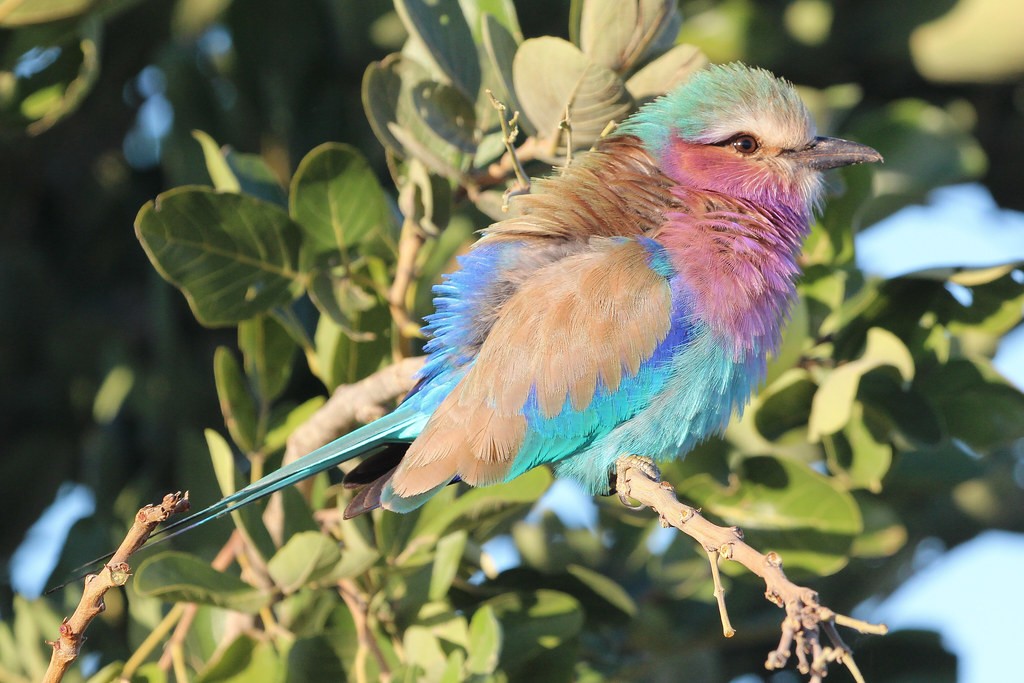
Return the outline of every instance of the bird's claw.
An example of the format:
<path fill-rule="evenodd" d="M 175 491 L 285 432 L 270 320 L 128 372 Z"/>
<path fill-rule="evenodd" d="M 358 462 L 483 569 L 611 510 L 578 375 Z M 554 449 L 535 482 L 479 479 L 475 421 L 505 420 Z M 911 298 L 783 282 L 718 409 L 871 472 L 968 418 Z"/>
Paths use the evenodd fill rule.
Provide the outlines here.
<path fill-rule="evenodd" d="M 636 455 L 623 455 L 616 462 L 616 470 L 615 489 L 622 504 L 627 508 L 633 510 L 642 509 L 647 506 L 642 504 L 634 505 L 629 502 L 629 487 L 626 472 L 630 469 L 635 469 L 653 481 L 660 482 L 661 478 L 660 470 L 652 459 Z"/>

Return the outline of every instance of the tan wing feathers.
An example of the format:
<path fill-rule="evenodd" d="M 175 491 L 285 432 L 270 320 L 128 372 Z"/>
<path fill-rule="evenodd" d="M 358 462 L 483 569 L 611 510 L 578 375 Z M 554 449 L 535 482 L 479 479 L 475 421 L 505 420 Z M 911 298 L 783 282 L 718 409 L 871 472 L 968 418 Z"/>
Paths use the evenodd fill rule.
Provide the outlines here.
<path fill-rule="evenodd" d="M 535 273 L 506 303 L 483 344 L 475 364 L 437 410 L 409 450 L 392 479 L 393 490 L 402 498 L 423 493 L 457 476 L 475 486 L 504 480 L 526 435 L 527 424 L 522 412 L 532 389 L 542 416 L 553 417 L 561 413 L 567 400 L 576 411 L 589 406 L 599 383 L 614 392 L 625 376 L 634 375 L 670 331 L 671 295 L 667 282 L 648 266 L 648 252 L 636 241 L 599 240 L 592 251 L 572 255 Z"/>

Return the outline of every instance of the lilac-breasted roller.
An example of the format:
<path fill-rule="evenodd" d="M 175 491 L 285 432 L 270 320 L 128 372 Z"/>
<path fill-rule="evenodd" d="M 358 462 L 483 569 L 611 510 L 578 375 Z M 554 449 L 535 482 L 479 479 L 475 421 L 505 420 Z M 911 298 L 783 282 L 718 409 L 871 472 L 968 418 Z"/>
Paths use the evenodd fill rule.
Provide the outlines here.
<path fill-rule="evenodd" d="M 506 481 L 545 463 L 593 493 L 606 491 L 617 458 L 629 453 L 657 460 L 680 457 L 701 440 L 720 431 L 763 379 L 768 355 L 776 348 L 795 292 L 798 254 L 822 190 L 822 170 L 882 159 L 873 148 L 841 139 L 817 136 L 814 123 L 792 85 L 763 70 L 734 64 L 704 69 L 669 94 L 646 105 L 565 170 L 535 184 L 534 193 L 517 199 L 519 215 L 489 226 L 455 271 L 435 288 L 436 312 L 427 318 L 428 359 L 416 388 L 394 412 L 301 458 L 177 524 L 192 527 L 350 459 L 366 456 L 345 480 L 359 490 L 346 512 L 349 516 L 378 506 L 401 513 L 413 509 L 456 479 L 477 487 Z"/>

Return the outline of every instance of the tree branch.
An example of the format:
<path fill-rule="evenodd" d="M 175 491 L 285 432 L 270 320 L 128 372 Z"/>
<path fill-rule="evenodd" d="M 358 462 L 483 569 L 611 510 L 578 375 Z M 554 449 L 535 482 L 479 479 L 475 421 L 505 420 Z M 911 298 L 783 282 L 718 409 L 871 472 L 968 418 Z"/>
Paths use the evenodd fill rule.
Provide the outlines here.
<path fill-rule="evenodd" d="M 42 683 L 57 683 L 76 659 L 85 640 L 84 632 L 93 619 L 105 610 L 103 597 L 109 589 L 125 585 L 131 574 L 128 560 L 146 541 L 156 526 L 175 514 L 189 510 L 188 493 L 167 494 L 159 506 L 148 505 L 139 510 L 124 540 L 104 567 L 96 574 L 87 576 L 82 597 L 74 613 L 60 625 L 58 640 L 49 643 L 53 648 L 50 662 Z"/>
<path fill-rule="evenodd" d="M 415 374 L 424 364 L 425 356 L 404 358 L 355 383 L 337 387 L 328 401 L 315 412 L 311 418 L 294 430 L 288 438 L 283 463 L 288 463 L 343 435 L 358 425 L 367 423 L 384 415 L 390 408 L 388 404 L 407 393 L 415 386 Z"/>
<path fill-rule="evenodd" d="M 868 623 L 838 614 L 820 604 L 816 591 L 794 584 L 786 577 L 782 569 L 782 560 L 776 552 L 761 553 L 744 542 L 742 531 L 737 527 L 721 527 L 704 518 L 699 511 L 680 502 L 670 484 L 662 481 L 656 467 L 648 460 L 634 456 L 623 456 L 617 463 L 617 489 L 621 496 L 633 498 L 658 513 L 663 526 L 673 526 L 697 541 L 708 554 L 725 635 L 729 637 L 733 632 L 725 610 L 724 593 L 717 571 L 718 557 L 734 560 L 764 580 L 766 588 L 765 598 L 787 611 L 781 626 L 782 632 L 778 647 L 768 654 L 765 666 L 768 670 L 780 669 L 789 661 L 794 645 L 798 671 L 810 675 L 810 683 L 820 683 L 830 662 L 840 662 L 847 666 L 856 681 L 863 683 L 863 679 L 852 657 L 852 651 L 841 639 L 836 628 L 836 624 L 865 633 L 884 635 L 888 627 Z M 821 632 L 826 636 L 828 644 L 822 644 Z"/>

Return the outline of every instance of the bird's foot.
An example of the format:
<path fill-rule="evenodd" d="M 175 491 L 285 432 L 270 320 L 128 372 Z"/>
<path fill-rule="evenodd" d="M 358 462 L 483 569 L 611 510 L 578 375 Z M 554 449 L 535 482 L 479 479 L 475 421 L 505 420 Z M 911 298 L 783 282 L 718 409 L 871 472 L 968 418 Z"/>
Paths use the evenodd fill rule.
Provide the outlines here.
<path fill-rule="evenodd" d="M 629 469 L 636 469 L 653 481 L 660 482 L 661 478 L 661 473 L 655 462 L 650 458 L 637 455 L 629 454 L 618 457 L 615 467 L 615 474 L 614 489 L 623 505 L 628 508 L 634 510 L 643 509 L 645 505 L 632 505 L 629 501 L 629 485 L 626 474 Z"/>

